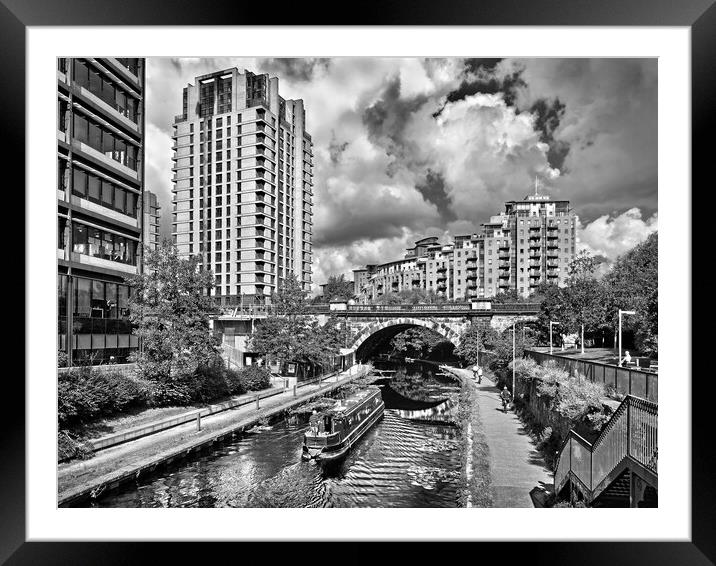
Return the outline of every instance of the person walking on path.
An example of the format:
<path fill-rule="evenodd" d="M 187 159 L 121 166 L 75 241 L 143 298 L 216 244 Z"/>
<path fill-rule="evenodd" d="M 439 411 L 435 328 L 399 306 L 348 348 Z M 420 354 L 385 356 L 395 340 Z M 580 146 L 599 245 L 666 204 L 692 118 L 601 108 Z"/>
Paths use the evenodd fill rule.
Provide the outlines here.
<path fill-rule="evenodd" d="M 511 395 L 507 388 L 507 386 L 504 386 L 502 392 L 501 390 L 500 397 L 502 401 L 503 411 L 503 412 L 507 413 L 507 405 L 511 400 Z"/>
<path fill-rule="evenodd" d="M 474 365 L 472 369 L 473 375 L 473 379 L 474 379 L 479 383 L 481 382 L 482 374 L 482 370 L 480 366 L 476 364 L 477 365 Z"/>

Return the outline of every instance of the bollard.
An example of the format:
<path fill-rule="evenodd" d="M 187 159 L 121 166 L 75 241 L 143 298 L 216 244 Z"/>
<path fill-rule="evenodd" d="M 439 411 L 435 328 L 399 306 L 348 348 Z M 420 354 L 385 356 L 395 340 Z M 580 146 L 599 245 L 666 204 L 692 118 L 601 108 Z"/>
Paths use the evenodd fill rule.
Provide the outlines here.
<path fill-rule="evenodd" d="M 296 397 L 297 395 L 297 386 L 295 383 L 293 386 L 293 396 Z"/>
<path fill-rule="evenodd" d="M 201 412 L 199 411 L 197 411 L 196 416 L 196 430 L 199 431 L 201 430 Z"/>
<path fill-rule="evenodd" d="M 256 398 L 256 409 L 259 409 L 260 407 L 260 395 L 257 395 Z"/>
<path fill-rule="evenodd" d="M 284 388 L 288 388 L 289 386 L 289 380 L 287 379 L 285 379 L 285 384 Z"/>

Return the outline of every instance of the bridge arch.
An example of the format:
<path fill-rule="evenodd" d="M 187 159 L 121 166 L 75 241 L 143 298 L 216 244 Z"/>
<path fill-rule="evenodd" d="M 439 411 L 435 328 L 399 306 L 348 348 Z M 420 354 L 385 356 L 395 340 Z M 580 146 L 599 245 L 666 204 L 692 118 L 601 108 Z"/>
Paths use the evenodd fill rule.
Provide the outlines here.
<path fill-rule="evenodd" d="M 350 345 L 350 349 L 356 352 L 356 359 L 363 361 L 368 358 L 370 351 L 378 344 L 389 340 L 405 330 L 414 327 L 422 327 L 433 331 L 442 336 L 448 341 L 458 347 L 460 339 L 460 333 L 444 323 L 427 319 L 408 317 L 402 317 L 372 323 L 359 332 Z"/>

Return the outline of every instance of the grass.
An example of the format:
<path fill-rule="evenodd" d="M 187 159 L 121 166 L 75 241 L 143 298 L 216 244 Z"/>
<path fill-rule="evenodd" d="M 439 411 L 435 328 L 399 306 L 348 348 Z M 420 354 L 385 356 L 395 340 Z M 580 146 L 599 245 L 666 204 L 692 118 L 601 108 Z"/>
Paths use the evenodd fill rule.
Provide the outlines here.
<path fill-rule="evenodd" d="M 469 492 L 472 506 L 481 508 L 492 507 L 490 460 L 490 454 L 479 413 L 478 406 L 475 399 L 476 385 L 469 379 L 464 379 L 462 383 L 459 399 L 458 421 L 463 437 L 468 445 L 466 436 L 470 430 L 471 440 L 471 476 L 468 482 L 467 476 L 468 454 L 467 446 L 463 456 L 463 493 L 460 502 L 463 507 L 467 505 L 467 496 Z"/>

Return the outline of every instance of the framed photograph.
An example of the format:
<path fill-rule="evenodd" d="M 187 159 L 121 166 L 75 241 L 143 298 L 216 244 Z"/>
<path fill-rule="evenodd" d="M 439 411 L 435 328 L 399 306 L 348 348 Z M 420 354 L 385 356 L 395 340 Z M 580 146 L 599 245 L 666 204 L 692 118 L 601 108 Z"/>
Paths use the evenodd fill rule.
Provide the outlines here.
<path fill-rule="evenodd" d="M 139 542 L 160 541 L 164 559 L 202 560 L 203 550 L 174 542 L 494 542 L 517 559 L 589 563 L 709 564 L 716 562 L 709 415 L 703 384 L 692 382 L 691 245 L 703 241 L 692 217 L 692 182 L 704 171 L 713 116 L 716 9 L 707 1 L 584 5 L 535 3 L 440 6 L 425 2 L 364 8 L 354 22 L 334 19 L 328 5 L 267 15 L 259 6 L 185 6 L 132 2 L 121 5 L 3 1 L 0 13 L 6 82 L 2 92 L 10 163 L 26 163 L 26 383 L 9 380 L 8 406 L 25 407 L 7 419 L 3 445 L 0 557 L 12 564 L 156 561 Z"/>

